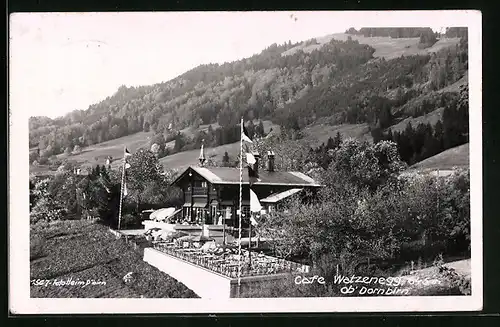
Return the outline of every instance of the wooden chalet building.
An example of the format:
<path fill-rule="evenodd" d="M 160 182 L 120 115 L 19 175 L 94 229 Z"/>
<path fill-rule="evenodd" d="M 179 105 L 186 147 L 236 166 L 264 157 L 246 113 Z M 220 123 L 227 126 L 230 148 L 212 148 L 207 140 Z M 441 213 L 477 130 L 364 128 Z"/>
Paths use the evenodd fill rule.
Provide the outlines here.
<path fill-rule="evenodd" d="M 237 212 L 239 208 L 240 176 L 240 169 L 227 167 L 203 167 L 204 158 L 202 149 L 200 157 L 200 165 L 187 168 L 172 184 L 180 187 L 183 191 L 184 205 L 176 216 L 177 220 L 200 224 L 219 225 L 238 226 Z M 252 188 L 258 197 L 263 208 L 267 212 L 279 209 L 282 201 L 300 193 L 305 194 L 307 189 L 314 195 L 321 185 L 310 177 L 300 172 L 288 171 L 274 171 L 274 153 L 269 151 L 267 161 L 267 167 L 258 171 L 259 180 L 253 184 Z M 243 217 L 249 217 L 250 203 L 248 176 L 247 170 L 243 169 L 242 207 Z M 255 159 L 259 160 L 258 154 Z"/>

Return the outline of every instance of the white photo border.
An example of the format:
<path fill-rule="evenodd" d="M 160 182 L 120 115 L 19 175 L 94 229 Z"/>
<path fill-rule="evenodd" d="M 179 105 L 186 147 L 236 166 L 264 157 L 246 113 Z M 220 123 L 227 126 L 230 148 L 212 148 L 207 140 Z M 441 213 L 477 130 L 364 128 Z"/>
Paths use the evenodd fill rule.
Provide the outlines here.
<path fill-rule="evenodd" d="M 353 15 L 353 26 L 382 27 L 409 27 L 434 25 L 438 21 L 445 27 L 468 27 L 469 57 L 469 106 L 470 146 L 471 242 L 471 296 L 404 296 L 316 298 L 282 298 L 211 300 L 201 299 L 53 299 L 30 298 L 29 221 L 29 175 L 28 126 L 29 112 L 21 110 L 11 110 L 17 106 L 9 100 L 9 144 L 8 148 L 9 166 L 8 184 L 9 190 L 9 251 L 9 309 L 12 314 L 103 314 L 118 313 L 122 314 L 197 313 L 223 313 L 346 312 L 424 312 L 479 311 L 483 306 L 483 273 L 482 224 L 483 218 L 482 195 L 482 49 L 481 12 L 476 10 L 453 10 L 437 11 L 341 11 L 341 15 Z M 9 70 L 9 84 L 12 85 L 12 80 L 26 78 L 26 76 L 17 76 L 15 71 Z M 16 53 L 10 48 L 9 59 L 11 63 L 16 61 Z M 154 15 L 163 13 L 150 13 Z"/>

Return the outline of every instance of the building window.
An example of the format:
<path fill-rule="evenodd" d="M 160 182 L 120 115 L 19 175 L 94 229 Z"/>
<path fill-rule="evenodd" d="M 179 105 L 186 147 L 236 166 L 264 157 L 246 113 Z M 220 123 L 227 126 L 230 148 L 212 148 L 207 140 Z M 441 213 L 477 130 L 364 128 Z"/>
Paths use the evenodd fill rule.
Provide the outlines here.
<path fill-rule="evenodd" d="M 250 217 L 250 206 L 242 206 L 242 212 L 243 216 L 241 217 L 248 218 Z"/>
<path fill-rule="evenodd" d="M 183 211 L 183 215 L 185 219 L 189 220 L 190 218 L 190 207 L 184 207 Z"/>
<path fill-rule="evenodd" d="M 232 207 L 230 206 L 225 206 L 223 209 L 223 210 L 225 213 L 224 217 L 226 218 L 224 219 L 231 219 L 232 217 Z"/>
<path fill-rule="evenodd" d="M 202 187 L 207 188 L 207 182 L 205 181 L 201 181 L 197 180 L 199 181 L 194 181 L 194 187 Z"/>

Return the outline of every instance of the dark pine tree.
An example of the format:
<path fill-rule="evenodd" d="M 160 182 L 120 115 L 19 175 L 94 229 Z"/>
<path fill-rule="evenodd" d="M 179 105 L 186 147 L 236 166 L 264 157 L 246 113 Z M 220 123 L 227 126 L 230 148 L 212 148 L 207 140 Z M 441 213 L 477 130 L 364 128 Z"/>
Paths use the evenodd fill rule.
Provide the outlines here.
<path fill-rule="evenodd" d="M 225 167 L 229 167 L 230 165 L 230 160 L 227 150 L 224 154 L 224 155 L 222 159 L 222 165 Z"/>
<path fill-rule="evenodd" d="M 330 136 L 327 141 L 326 147 L 327 151 L 329 149 L 334 149 L 335 147 L 334 139 Z"/>
<path fill-rule="evenodd" d="M 340 132 L 337 131 L 337 132 L 334 139 L 334 148 L 339 148 L 342 143 L 342 137 L 340 133 Z"/>

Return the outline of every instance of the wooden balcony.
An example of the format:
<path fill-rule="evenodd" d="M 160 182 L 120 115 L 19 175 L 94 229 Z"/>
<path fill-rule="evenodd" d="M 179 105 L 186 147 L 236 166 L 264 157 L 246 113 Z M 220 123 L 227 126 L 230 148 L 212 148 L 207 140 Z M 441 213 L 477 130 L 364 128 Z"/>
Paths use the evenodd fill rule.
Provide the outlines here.
<path fill-rule="evenodd" d="M 202 195 L 206 196 L 208 193 L 208 189 L 205 187 L 193 187 L 193 195 L 196 196 L 202 196 Z"/>

